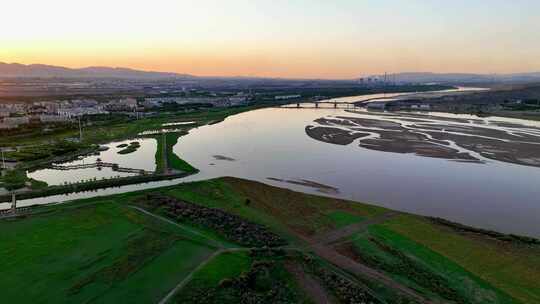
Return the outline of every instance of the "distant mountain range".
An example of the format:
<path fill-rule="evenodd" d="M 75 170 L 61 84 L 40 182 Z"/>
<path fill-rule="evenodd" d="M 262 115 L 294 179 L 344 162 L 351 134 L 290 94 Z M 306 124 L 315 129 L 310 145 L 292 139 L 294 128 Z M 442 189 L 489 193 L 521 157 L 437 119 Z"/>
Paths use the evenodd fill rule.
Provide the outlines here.
<path fill-rule="evenodd" d="M 96 67 L 91 67 L 75 69 L 57 66 L 38 64 L 25 65 L 16 63 L 9 64 L 0 62 L 0 77 L 41 78 L 114 78 L 137 79 L 155 79 L 178 78 L 191 78 L 195 76 L 185 74 L 158 72 L 144 71 L 126 68 Z"/>
<path fill-rule="evenodd" d="M 111 78 L 157 80 L 161 79 L 196 78 L 196 76 L 184 74 L 165 72 L 142 71 L 128 68 L 95 67 L 79 68 L 69 68 L 57 66 L 38 64 L 25 65 L 16 63 L 9 64 L 0 62 L 0 78 L 11 78 L 15 77 L 20 78 Z M 458 84 L 494 82 L 540 82 L 540 72 L 530 73 L 500 74 L 444 73 L 418 72 L 407 72 L 387 75 L 389 81 L 393 81 L 411 83 L 429 83 L 433 82 L 440 83 Z M 219 77 L 230 79 L 271 79 L 269 78 L 247 77 Z M 374 75 L 369 78 L 384 79 L 384 75 Z"/>
<path fill-rule="evenodd" d="M 443 73 L 421 72 L 408 72 L 406 73 L 388 74 L 387 77 L 388 81 L 392 81 L 412 83 L 427 83 L 431 82 L 444 83 L 471 83 L 494 82 L 535 82 L 540 81 L 540 72 L 505 74 L 484 74 L 462 73 Z M 380 79 L 384 79 L 384 75 L 370 76 Z"/>

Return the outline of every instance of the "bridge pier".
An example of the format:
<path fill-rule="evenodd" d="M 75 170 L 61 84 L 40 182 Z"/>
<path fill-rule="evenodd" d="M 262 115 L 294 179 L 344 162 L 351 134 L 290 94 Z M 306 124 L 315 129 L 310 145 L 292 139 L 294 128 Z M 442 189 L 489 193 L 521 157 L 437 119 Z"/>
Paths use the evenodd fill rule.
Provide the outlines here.
<path fill-rule="evenodd" d="M 17 204 L 16 195 L 15 193 L 12 193 L 12 200 L 11 209 L 11 213 L 16 213 Z"/>

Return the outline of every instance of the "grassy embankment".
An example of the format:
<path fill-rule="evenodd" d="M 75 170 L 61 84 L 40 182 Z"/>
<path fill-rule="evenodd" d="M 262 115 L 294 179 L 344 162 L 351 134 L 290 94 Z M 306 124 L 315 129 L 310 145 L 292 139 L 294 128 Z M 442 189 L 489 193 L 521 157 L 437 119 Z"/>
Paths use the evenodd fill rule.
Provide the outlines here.
<path fill-rule="evenodd" d="M 19 170 L 6 171 L 5 176 L 0 177 L 0 188 L 4 188 L 9 191 L 25 187 L 28 182 L 32 190 L 39 190 L 43 189 L 47 187 L 47 183 L 28 178 L 25 173 Z"/>
<path fill-rule="evenodd" d="M 182 238 L 186 231 L 163 224 L 125 207 L 125 204 L 135 204 L 145 191 L 85 200 L 67 205 L 36 207 L 37 214 L 24 218 L 0 221 L 0 242 L 11 245 L 0 251 L 0 266 L 3 270 L 3 286 L 11 291 L 3 295 L 5 299 L 17 299 L 18 303 L 32 302 L 39 299 L 57 302 L 83 302 L 88 300 L 111 301 L 123 298 L 135 302 L 149 302 L 163 296 L 214 249 Z M 159 192 L 189 199 L 206 206 L 220 207 L 236 214 L 242 214 L 251 221 L 265 224 L 293 239 L 284 226 L 263 211 L 245 205 L 245 195 L 234 190 L 233 185 L 221 180 L 162 188 Z M 196 290 L 201 291 L 210 286 L 214 287 L 224 278 L 230 278 L 246 271 L 254 260 L 244 252 L 220 254 L 196 274 L 191 284 L 199 286 Z M 303 295 L 278 259 L 269 270 L 269 278 L 265 274 L 260 280 L 284 280 L 289 283 L 282 288 L 288 298 L 303 299 Z M 314 197 L 313 201 L 291 213 L 296 214 L 312 207 L 322 218 L 335 207 L 318 204 L 332 199 Z M 334 227 L 330 218 L 312 222 L 308 219 L 298 220 L 298 225 L 304 227 Z M 190 229 L 214 239 L 224 238 L 202 227 L 190 227 Z M 364 212 L 361 208 L 355 207 L 350 209 L 363 214 L 375 212 L 379 208 L 370 208 Z M 292 199 L 302 200 L 303 194 L 288 192 Z M 230 262 L 231 257 L 238 257 L 235 264 Z M 229 290 L 232 297 L 239 294 L 233 290 Z M 32 273 L 32 281 L 27 281 L 28 273 Z M 228 265 L 228 269 L 222 269 L 223 262 Z M 255 293 L 267 291 L 255 289 Z M 346 208 L 338 204 L 337 208 Z"/>
<path fill-rule="evenodd" d="M 458 232 L 451 228 L 435 224 L 431 221 L 421 217 L 409 215 L 404 215 L 373 228 L 369 231 L 389 244 L 416 258 L 452 281 L 452 285 L 461 290 L 471 298 L 480 299 L 487 303 L 512 303 L 516 302 L 529 303 L 540 303 L 540 246 L 502 241 L 477 234 Z M 470 287 L 476 285 L 480 286 L 489 284 L 497 289 L 501 292 L 481 292 Z"/>
<path fill-rule="evenodd" d="M 457 303 L 537 303 L 540 299 L 540 288 L 537 283 L 540 273 L 540 246 L 521 243 L 502 242 L 484 235 L 462 233 L 437 224 L 433 221 L 422 217 L 410 215 L 401 215 L 382 224 L 372 225 L 365 231 L 357 233 L 346 242 L 336 246 L 341 253 L 363 262 L 390 275 L 398 281 L 412 287 L 433 298 L 451 300 Z"/>
<path fill-rule="evenodd" d="M 305 194 L 238 179 L 219 179 L 81 201 L 72 205 L 37 207 L 43 213 L 26 218 L 0 221 L 0 243 L 11 244 L 0 251 L 0 266 L 4 273 L 1 280 L 8 298 L 18 296 L 18 302 L 31 302 L 37 298 L 55 301 L 81 302 L 93 298 L 107 300 L 122 297 L 138 302 L 154 301 L 168 292 L 215 249 L 196 234 L 187 233 L 194 241 L 185 240 L 186 231 L 153 219 L 126 207 L 126 204 L 139 204 L 145 193 L 158 192 L 204 206 L 221 209 L 267 227 L 289 240 L 290 244 L 307 254 L 302 237 L 310 237 L 384 214 L 388 211 L 384 208 Z M 432 299 L 452 300 L 458 303 L 539 303 L 540 289 L 537 283 L 540 274 L 539 245 L 495 240 L 484 235 L 460 232 L 422 217 L 403 214 L 359 231 L 346 242 L 336 245 L 339 251 L 387 274 L 399 282 Z M 221 303 L 238 301 L 240 293 L 238 278 L 254 277 L 254 282 L 281 281 L 286 283 L 277 290 L 284 297 L 299 302 L 305 301 L 305 296 L 284 266 L 291 259 L 283 257 L 264 258 L 260 268 L 261 258 L 254 257 L 245 251 L 223 253 L 210 260 L 195 272 L 192 278 L 172 299 L 182 303 L 207 294 L 212 299 L 230 299 Z M 395 292 L 364 277 L 356 277 L 389 303 L 394 303 Z M 226 237 L 206 228 L 194 225 L 190 229 L 224 244 L 225 248 L 238 246 L 226 241 Z M 263 295 L 271 291 L 255 284 L 247 289 L 250 294 Z M 34 274 L 28 281 L 28 273 Z M 217 288 L 224 284 L 229 287 Z"/>
<path fill-rule="evenodd" d="M 173 149 L 177 143 L 180 136 L 181 137 L 187 133 L 179 133 L 175 132 L 173 133 L 166 133 L 155 137 L 157 141 L 157 148 L 155 157 L 156 161 L 156 171 L 161 173 L 165 171 L 166 166 L 170 169 L 188 173 L 197 173 L 198 170 L 182 159 L 177 156 Z M 165 141 L 166 147 L 163 147 Z"/>
<path fill-rule="evenodd" d="M 419 290 L 428 297 L 455 301 L 465 303 L 537 303 L 540 299 L 540 287 L 537 283 L 540 276 L 540 246 L 501 242 L 482 235 L 465 235 L 421 217 L 409 215 L 402 215 L 383 224 L 374 225 L 354 238 L 354 246 L 365 255 L 361 260 L 390 275 L 403 284 Z M 208 190 L 208 185 L 195 184 L 192 191 L 170 190 L 172 194 L 188 200 L 226 209 L 233 213 L 271 225 L 285 233 L 292 230 L 307 236 L 317 234 L 369 218 L 384 212 L 382 208 L 356 204 L 349 205 L 337 200 L 325 199 L 235 179 L 226 179 L 226 183 L 214 182 L 213 191 Z M 237 192 L 253 201 L 248 209 L 239 200 L 235 201 L 228 197 L 226 189 L 231 186 Z M 372 282 L 367 282 L 375 290 L 383 294 L 387 292 Z M 441 288 L 441 286 L 452 286 L 452 288 Z M 220 195 L 224 198 L 220 204 Z"/>
<path fill-rule="evenodd" d="M 114 200 L 105 199 L 98 202 L 83 202 L 70 205 L 43 208 L 42 213 L 33 215 L 29 218 L 22 218 L 0 221 L 0 238 L 3 245 L 0 250 L 0 263 L 2 271 L 0 281 L 3 286 L 2 299 L 8 303 L 25 303 L 48 302 L 54 303 L 113 302 L 147 303 L 158 301 L 202 261 L 216 249 L 206 244 L 204 239 L 197 235 L 145 215 L 137 211 L 121 205 Z"/>

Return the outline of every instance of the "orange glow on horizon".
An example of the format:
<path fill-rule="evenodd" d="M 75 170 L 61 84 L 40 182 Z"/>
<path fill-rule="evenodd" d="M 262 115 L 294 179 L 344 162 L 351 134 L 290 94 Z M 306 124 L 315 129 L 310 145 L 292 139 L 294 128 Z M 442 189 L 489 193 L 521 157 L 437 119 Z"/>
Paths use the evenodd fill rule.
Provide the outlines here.
<path fill-rule="evenodd" d="M 2 4 L 4 13 L 0 21 L 0 62 L 15 62 L 25 64 L 39 63 L 77 68 L 91 66 L 126 67 L 145 70 L 183 73 L 204 76 L 254 76 L 300 78 L 353 78 L 366 75 L 417 71 L 487 73 L 503 73 L 540 71 L 540 23 L 535 13 L 540 10 L 540 2 L 532 1 L 519 5 L 496 0 L 491 6 L 471 3 L 432 1 L 391 1 L 392 5 L 377 2 L 344 0 L 338 5 L 327 1 L 309 0 L 267 2 L 259 1 L 230 0 L 225 3 L 217 0 L 157 0 L 150 2 L 142 0 L 122 1 L 95 0 L 91 2 L 76 0 L 39 1 L 35 0 L 8 0 Z M 390 18 L 387 14 L 390 10 L 396 12 Z M 497 18 L 503 11 L 506 18 Z"/>

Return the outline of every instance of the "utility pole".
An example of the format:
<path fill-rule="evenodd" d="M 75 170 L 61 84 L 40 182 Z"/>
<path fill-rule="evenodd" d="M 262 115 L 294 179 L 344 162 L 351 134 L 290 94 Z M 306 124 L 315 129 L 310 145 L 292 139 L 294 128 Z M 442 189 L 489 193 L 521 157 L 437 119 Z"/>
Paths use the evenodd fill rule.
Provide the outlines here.
<path fill-rule="evenodd" d="M 2 168 L 5 169 L 6 169 L 5 160 L 4 154 L 4 150 L 5 149 L 1 148 L 2 160 Z"/>
<path fill-rule="evenodd" d="M 79 139 L 82 144 L 83 137 L 82 130 L 81 120 L 81 116 L 78 116 L 79 129 L 80 135 L 80 139 Z"/>
<path fill-rule="evenodd" d="M 385 72 L 384 77 L 383 92 L 384 95 L 382 96 L 386 97 L 387 85 L 387 72 Z"/>
<path fill-rule="evenodd" d="M 162 155 L 163 171 L 165 174 L 169 174 L 169 167 L 167 151 L 166 134 L 164 131 L 162 134 L 162 143 L 163 141 L 162 148 Z"/>

